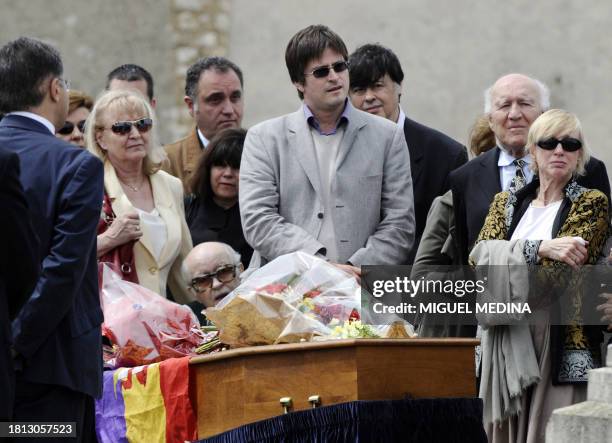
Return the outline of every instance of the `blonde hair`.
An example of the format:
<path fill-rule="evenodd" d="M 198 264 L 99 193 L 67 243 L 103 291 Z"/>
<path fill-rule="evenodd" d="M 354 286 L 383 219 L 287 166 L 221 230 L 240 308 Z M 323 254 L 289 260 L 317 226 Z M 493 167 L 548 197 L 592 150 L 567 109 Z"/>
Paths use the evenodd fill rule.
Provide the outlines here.
<path fill-rule="evenodd" d="M 85 108 L 89 111 L 91 111 L 93 106 L 93 101 L 92 97 L 82 91 L 69 89 L 69 114 L 73 112 L 77 109 L 81 107 Z"/>
<path fill-rule="evenodd" d="M 532 163 L 532 169 L 537 173 L 538 167 L 535 158 L 535 151 L 538 141 L 545 139 L 562 136 L 574 132 L 578 132 L 578 138 L 582 143 L 582 147 L 579 151 L 576 174 L 581 175 L 585 175 L 585 166 L 588 162 L 591 156 L 591 151 L 583 135 L 582 127 L 580 122 L 576 115 L 567 111 L 559 109 L 551 109 L 540 115 L 533 123 L 530 128 L 527 139 L 527 148 L 534 159 Z"/>
<path fill-rule="evenodd" d="M 156 129 L 157 119 L 154 112 L 147 99 L 136 90 L 120 90 L 104 91 L 99 95 L 89 116 L 86 123 L 85 140 L 87 148 L 90 152 L 105 162 L 108 154 L 100 146 L 96 138 L 99 132 L 104 129 L 103 117 L 109 112 L 116 110 L 123 110 L 129 112 L 145 114 L 142 116 L 153 119 L 153 125 L 149 133 L 149 140 L 148 153 L 144 160 L 143 167 L 145 174 L 151 175 L 158 171 L 161 167 L 162 162 L 167 159 L 165 151 L 160 143 Z"/>
<path fill-rule="evenodd" d="M 487 114 L 478 117 L 472 126 L 469 133 L 469 148 L 473 155 L 477 156 L 495 147 L 496 143 L 495 135 L 490 126 Z"/>

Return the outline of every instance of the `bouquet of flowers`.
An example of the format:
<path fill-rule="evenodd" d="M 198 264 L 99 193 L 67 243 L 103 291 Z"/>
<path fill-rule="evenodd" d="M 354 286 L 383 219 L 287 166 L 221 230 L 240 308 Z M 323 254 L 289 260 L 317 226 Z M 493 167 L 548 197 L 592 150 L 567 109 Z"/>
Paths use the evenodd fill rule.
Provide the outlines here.
<path fill-rule="evenodd" d="M 197 318 L 189 307 L 172 302 L 157 294 L 137 284 L 125 281 L 108 266 L 101 263 L 103 267 L 100 295 L 104 318 L 102 333 L 110 342 L 113 348 L 105 350 L 105 362 L 108 367 L 130 367 L 148 364 L 174 357 L 182 357 L 188 355 L 196 355 L 196 349 L 202 344 L 204 336 Z"/>
<path fill-rule="evenodd" d="M 360 321 L 360 303 L 361 289 L 355 278 L 323 260 L 301 252 L 296 252 L 279 257 L 251 274 L 242 284 L 213 308 L 208 308 L 204 314 L 219 328 L 221 341 L 233 347 L 296 342 L 322 336 L 333 337 L 338 327 Z M 380 337 L 376 329 L 359 324 L 362 337 Z"/>

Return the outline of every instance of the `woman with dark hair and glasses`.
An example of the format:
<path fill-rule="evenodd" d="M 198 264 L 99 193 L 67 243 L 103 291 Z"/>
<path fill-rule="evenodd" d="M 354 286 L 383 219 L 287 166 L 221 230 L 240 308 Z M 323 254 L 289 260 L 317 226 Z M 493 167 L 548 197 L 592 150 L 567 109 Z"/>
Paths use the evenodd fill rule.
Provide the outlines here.
<path fill-rule="evenodd" d="M 85 147 L 84 130 L 86 120 L 90 114 L 93 107 L 93 98 L 81 91 L 75 90 L 69 90 L 69 109 L 64 126 L 57 130 L 56 136 L 70 143 L 77 145 L 81 147 Z"/>
<path fill-rule="evenodd" d="M 207 154 L 201 159 L 192 181 L 192 188 L 194 192 L 185 199 L 185 208 L 188 226 L 190 230 L 194 245 L 206 242 L 214 241 L 228 244 L 240 254 L 243 265 L 248 267 L 253 251 L 245 239 L 242 229 L 238 199 L 240 165 L 243 147 L 246 135 L 246 130 L 233 128 L 221 131 L 211 141 L 207 148 Z"/>
<path fill-rule="evenodd" d="M 86 124 L 86 139 L 88 150 L 103 161 L 105 174 L 104 183 L 105 194 L 98 234 L 97 251 L 99 260 L 113 263 L 124 279 L 133 281 L 165 297 L 167 284 L 175 300 L 182 304 L 195 299 L 188 291 L 182 275 L 182 262 L 192 248 L 191 237 L 184 217 L 183 190 L 180 180 L 160 170 L 161 163 L 167 158 L 157 138 L 155 115 L 147 99 L 133 90 L 106 91 L 98 98 Z"/>
<path fill-rule="evenodd" d="M 514 186 L 496 195 L 470 257 L 471 262 L 481 266 L 504 265 L 508 272 L 494 281 L 488 280 L 487 302 L 528 302 L 534 312 L 525 318 L 528 322 L 516 323 L 516 318 L 477 315 L 482 331 L 482 353 L 480 395 L 484 403 L 484 415 L 489 441 L 535 442 L 544 441 L 546 424 L 553 410 L 586 400 L 587 371 L 601 364 L 602 327 L 582 325 L 591 301 L 574 279 L 576 275 L 569 268 L 578 269 L 586 264 L 595 264 L 606 239 L 609 218 L 607 197 L 601 192 L 579 186 L 574 179 L 583 173 L 590 156 L 579 121 L 575 115 L 559 109 L 552 109 L 540 115 L 531 126 L 527 138 L 527 146 L 533 160 L 531 167 L 537 175 L 528 185 Z M 557 288 L 565 290 L 570 299 L 562 306 L 569 310 L 558 320 L 556 307 L 549 306 L 558 296 L 552 295 Z M 539 265 L 536 281 L 541 277 L 545 285 L 529 286 L 534 280 L 523 274 L 526 265 Z"/>

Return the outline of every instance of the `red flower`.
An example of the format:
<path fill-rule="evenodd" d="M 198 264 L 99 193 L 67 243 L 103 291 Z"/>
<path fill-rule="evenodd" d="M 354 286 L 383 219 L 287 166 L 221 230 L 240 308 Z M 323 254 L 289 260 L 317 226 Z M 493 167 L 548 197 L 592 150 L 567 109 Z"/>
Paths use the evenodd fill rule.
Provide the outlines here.
<path fill-rule="evenodd" d="M 313 290 L 307 292 L 302 296 L 305 298 L 314 298 L 318 296 L 323 292 L 317 289 L 313 289 Z"/>

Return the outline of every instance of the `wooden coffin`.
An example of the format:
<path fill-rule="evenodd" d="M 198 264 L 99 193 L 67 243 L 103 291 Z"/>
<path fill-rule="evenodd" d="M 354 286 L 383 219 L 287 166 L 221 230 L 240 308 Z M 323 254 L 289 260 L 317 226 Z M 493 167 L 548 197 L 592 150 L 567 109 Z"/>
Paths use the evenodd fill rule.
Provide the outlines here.
<path fill-rule="evenodd" d="M 479 342 L 474 339 L 451 338 L 447 339 L 416 338 L 412 339 L 353 339 L 240 348 L 210 355 L 192 358 L 192 378 L 196 382 L 198 426 L 199 437 L 204 438 L 249 423 L 285 413 L 279 399 L 290 397 L 292 405 L 288 410 L 299 410 L 313 407 L 308 398 L 319 396 L 321 406 L 356 400 L 400 399 L 410 396 L 417 398 L 450 397 L 472 397 L 476 395 L 474 348 Z"/>

